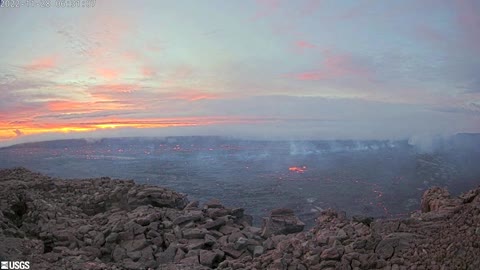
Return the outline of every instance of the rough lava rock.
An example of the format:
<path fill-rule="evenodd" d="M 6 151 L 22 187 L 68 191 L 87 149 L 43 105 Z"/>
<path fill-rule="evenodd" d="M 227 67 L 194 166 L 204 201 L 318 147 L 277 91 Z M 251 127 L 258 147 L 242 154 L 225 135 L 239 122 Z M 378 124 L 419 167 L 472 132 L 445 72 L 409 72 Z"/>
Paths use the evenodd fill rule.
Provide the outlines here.
<path fill-rule="evenodd" d="M 293 210 L 284 208 L 281 208 L 272 210 L 269 217 L 264 219 L 262 230 L 262 237 L 268 237 L 272 235 L 281 234 L 288 234 L 297 233 L 303 231 L 305 224 L 297 218 L 294 214 Z"/>
<path fill-rule="evenodd" d="M 328 209 L 320 213 L 313 228 L 303 233 L 304 225 L 290 209 L 276 209 L 266 218 L 262 229 L 251 226 L 251 217 L 240 208 L 227 208 L 217 200 L 211 200 L 200 207 L 198 202 L 189 203 L 184 195 L 162 187 L 135 184 L 133 180 L 119 180 L 106 177 L 93 179 L 64 180 L 52 178 L 20 168 L 0 170 L 0 260 L 29 260 L 33 269 L 276 269 L 344 269 L 348 270 L 369 269 L 462 269 L 473 270 L 480 268 L 480 187 L 465 193 L 456 198 L 451 197 L 446 189 L 432 188 L 423 194 L 421 210 L 404 219 L 376 219 L 361 217 L 347 218 L 345 213 Z"/>

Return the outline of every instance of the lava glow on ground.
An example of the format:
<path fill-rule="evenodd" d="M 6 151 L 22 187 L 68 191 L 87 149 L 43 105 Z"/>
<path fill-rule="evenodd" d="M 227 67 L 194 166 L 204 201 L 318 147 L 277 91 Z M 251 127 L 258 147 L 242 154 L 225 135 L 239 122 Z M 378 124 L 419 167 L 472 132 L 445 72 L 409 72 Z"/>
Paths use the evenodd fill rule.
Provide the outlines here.
<path fill-rule="evenodd" d="M 289 171 L 297 173 L 304 173 L 307 169 L 307 167 L 305 166 L 300 167 L 296 166 L 292 166 L 294 167 L 289 167 Z"/>
<path fill-rule="evenodd" d="M 0 168 L 23 166 L 55 177 L 68 178 L 86 177 L 93 178 L 108 175 L 115 178 L 134 179 L 140 183 L 164 186 L 181 192 L 196 200 L 207 200 L 214 197 L 229 205 L 244 207 L 259 220 L 276 206 L 293 208 L 303 220 L 312 225 L 319 209 L 340 209 L 350 215 L 362 215 L 376 217 L 396 217 L 408 215 L 419 207 L 418 198 L 428 185 L 423 182 L 425 178 L 434 183 L 446 183 L 463 163 L 447 163 L 438 156 L 429 163 L 419 163 L 427 157 L 415 153 L 409 145 L 398 142 L 392 145 L 381 142 L 369 142 L 352 151 L 351 142 L 339 142 L 334 148 L 324 142 L 252 141 L 215 137 L 174 137 L 161 138 L 107 138 L 96 140 L 62 140 L 21 145 L 14 147 L 0 148 Z M 466 176 L 477 174 L 476 167 Z M 439 171 L 439 168 L 453 168 L 445 171 Z M 419 168 L 418 164 L 424 164 L 429 167 Z M 470 182 L 459 182 L 463 185 L 470 185 Z M 302 153 L 297 149 L 306 149 Z"/>

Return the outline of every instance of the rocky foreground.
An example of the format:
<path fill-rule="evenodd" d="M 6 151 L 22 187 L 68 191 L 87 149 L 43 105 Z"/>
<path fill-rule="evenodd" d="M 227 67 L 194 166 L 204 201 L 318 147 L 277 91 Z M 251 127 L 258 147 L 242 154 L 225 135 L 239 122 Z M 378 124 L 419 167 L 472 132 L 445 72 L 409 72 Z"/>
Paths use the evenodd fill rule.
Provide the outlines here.
<path fill-rule="evenodd" d="M 365 217 L 346 218 L 345 214 L 329 210 L 322 212 L 311 230 L 302 233 L 304 225 L 290 209 L 275 209 L 264 221 L 262 228 L 253 227 L 249 216 L 240 208 L 228 208 L 214 200 L 201 205 L 197 202 L 188 202 L 185 195 L 157 186 L 136 185 L 132 180 L 117 180 L 106 178 L 75 180 L 55 179 L 20 168 L 0 170 L 0 261 L 29 261 L 32 269 L 275 269 L 480 269 L 480 187 L 453 199 L 445 189 L 433 188 L 425 192 L 422 199 L 422 209 L 406 219 L 373 220 Z"/>

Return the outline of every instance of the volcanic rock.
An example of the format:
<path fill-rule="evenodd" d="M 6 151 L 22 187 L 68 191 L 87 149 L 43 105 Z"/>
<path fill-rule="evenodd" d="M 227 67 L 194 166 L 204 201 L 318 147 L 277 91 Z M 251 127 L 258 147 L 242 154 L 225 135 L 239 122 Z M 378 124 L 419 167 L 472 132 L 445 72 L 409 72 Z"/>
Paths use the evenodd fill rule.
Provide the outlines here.
<path fill-rule="evenodd" d="M 291 209 L 274 209 L 265 220 L 262 228 L 252 227 L 248 217 L 242 208 L 226 208 L 216 199 L 207 203 L 200 210 L 197 203 L 188 203 L 184 195 L 165 188 L 142 185 L 136 185 L 132 180 L 118 180 L 105 177 L 92 179 L 65 180 L 52 178 L 20 168 L 0 170 L 0 259 L 14 261 L 29 260 L 33 269 L 274 269 L 480 269 L 480 187 L 465 193 L 456 198 L 451 196 L 445 188 L 433 188 L 426 191 L 422 198 L 422 209 L 403 219 L 376 219 L 357 217 L 348 220 L 345 213 L 328 209 L 319 213 L 315 226 L 303 233 L 303 223 L 296 217 Z"/>
<path fill-rule="evenodd" d="M 266 238 L 272 235 L 279 234 L 288 234 L 300 232 L 304 229 L 305 224 L 297 218 L 294 214 L 293 210 L 289 209 L 282 208 L 278 209 L 271 210 L 270 217 L 264 219 L 261 236 Z"/>
<path fill-rule="evenodd" d="M 426 213 L 432 211 L 438 211 L 450 207 L 452 207 L 458 204 L 455 200 L 451 198 L 449 192 L 444 188 L 437 187 L 433 187 L 425 192 L 422 197 L 421 208 L 422 212 Z"/>
<path fill-rule="evenodd" d="M 199 255 L 199 259 L 200 263 L 201 264 L 208 267 L 215 267 L 223 258 L 224 254 L 222 251 L 218 250 L 213 251 L 205 250 L 201 250 Z"/>

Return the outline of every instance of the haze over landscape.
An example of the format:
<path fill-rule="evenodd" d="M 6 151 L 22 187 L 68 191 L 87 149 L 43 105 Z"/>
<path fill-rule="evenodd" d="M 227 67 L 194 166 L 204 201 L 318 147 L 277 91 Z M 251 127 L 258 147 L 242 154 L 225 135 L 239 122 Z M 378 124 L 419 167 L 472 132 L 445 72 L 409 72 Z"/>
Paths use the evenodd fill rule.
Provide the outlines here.
<path fill-rule="evenodd" d="M 149 0 L 0 0 L 0 259 L 2 269 L 126 269 L 130 270 L 287 269 L 400 270 L 413 269 L 480 269 L 480 68 L 480 0 L 247 0 L 243 1 Z"/>
<path fill-rule="evenodd" d="M 478 73 L 480 66 L 480 3 L 473 0 L 443 1 L 328 1 L 312 0 L 294 1 L 272 0 L 244 1 L 212 1 L 194 4 L 189 1 L 119 1 L 101 0 L 92 8 L 1 8 L 0 16 L 0 35 L 0 145 L 5 146 L 23 142 L 64 138 L 190 135 L 217 135 L 264 139 L 403 139 L 412 137 L 473 132 L 480 132 L 480 84 Z"/>

